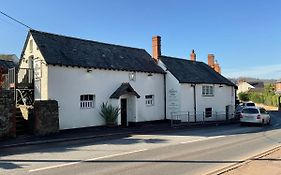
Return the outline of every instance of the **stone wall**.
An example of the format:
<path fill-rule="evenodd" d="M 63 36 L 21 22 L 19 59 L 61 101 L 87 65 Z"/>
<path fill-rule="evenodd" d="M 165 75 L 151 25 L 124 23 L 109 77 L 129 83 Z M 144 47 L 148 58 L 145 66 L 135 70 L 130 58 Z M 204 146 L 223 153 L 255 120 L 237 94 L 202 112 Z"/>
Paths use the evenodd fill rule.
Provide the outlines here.
<path fill-rule="evenodd" d="M 15 110 L 15 106 L 14 95 L 13 91 L 5 90 L 0 90 L 0 137 L 15 137 L 16 135 L 16 125 Z"/>
<path fill-rule="evenodd" d="M 32 123 L 33 133 L 36 135 L 41 136 L 48 135 L 54 133 L 59 132 L 59 125 L 58 106 L 58 102 L 54 100 L 45 100 L 43 101 L 35 101 L 34 106 L 33 114 L 31 118 L 33 125 Z"/>

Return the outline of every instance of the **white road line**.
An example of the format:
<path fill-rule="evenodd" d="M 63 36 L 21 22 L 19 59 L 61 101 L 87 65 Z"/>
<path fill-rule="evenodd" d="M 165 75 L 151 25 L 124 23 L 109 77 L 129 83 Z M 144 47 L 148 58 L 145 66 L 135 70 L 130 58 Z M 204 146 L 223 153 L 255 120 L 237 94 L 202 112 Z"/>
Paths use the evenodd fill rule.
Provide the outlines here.
<path fill-rule="evenodd" d="M 141 150 L 137 150 L 128 152 L 120 153 L 109 155 L 93 158 L 80 161 L 69 163 L 57 165 L 51 166 L 35 169 L 29 170 L 29 172 L 36 172 L 46 170 L 58 168 L 68 166 L 77 164 L 85 162 L 87 162 L 95 160 L 110 158 L 119 156 L 131 154 L 141 152 L 149 150 L 147 149 L 139 149 Z"/>
<path fill-rule="evenodd" d="M 221 136 L 217 136 L 202 138 L 197 139 L 186 141 L 180 142 L 180 144 L 184 144 L 194 142 L 200 141 L 213 139 L 227 137 L 223 135 Z"/>

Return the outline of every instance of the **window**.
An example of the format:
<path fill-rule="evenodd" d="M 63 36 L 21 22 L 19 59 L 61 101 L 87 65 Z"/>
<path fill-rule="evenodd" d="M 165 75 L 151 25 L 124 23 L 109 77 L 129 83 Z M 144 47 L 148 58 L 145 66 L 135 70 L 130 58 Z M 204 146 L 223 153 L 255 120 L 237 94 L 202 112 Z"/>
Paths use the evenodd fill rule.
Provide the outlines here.
<path fill-rule="evenodd" d="M 34 52 L 33 51 L 33 40 L 30 40 L 29 47 L 30 53 Z"/>
<path fill-rule="evenodd" d="M 90 94 L 86 94 L 84 95 L 80 95 L 80 107 L 81 109 L 85 109 L 94 108 L 94 104 L 95 96 Z"/>
<path fill-rule="evenodd" d="M 134 72 L 130 73 L 129 74 L 129 80 L 132 81 L 136 81 L 136 73 Z"/>
<path fill-rule="evenodd" d="M 263 114 L 267 114 L 267 112 L 264 108 L 260 108 L 260 113 Z"/>
<path fill-rule="evenodd" d="M 203 86 L 202 89 L 202 95 L 205 96 L 214 96 L 214 91 L 213 86 Z"/>
<path fill-rule="evenodd" d="M 205 116 L 206 118 L 211 117 L 212 117 L 212 108 L 205 108 Z"/>
<path fill-rule="evenodd" d="M 259 113 L 258 109 L 254 108 L 244 108 L 242 111 L 242 113 L 249 114 L 258 114 Z"/>
<path fill-rule="evenodd" d="M 145 103 L 147 106 L 151 106 L 154 105 L 154 95 L 146 95 L 145 98 Z"/>

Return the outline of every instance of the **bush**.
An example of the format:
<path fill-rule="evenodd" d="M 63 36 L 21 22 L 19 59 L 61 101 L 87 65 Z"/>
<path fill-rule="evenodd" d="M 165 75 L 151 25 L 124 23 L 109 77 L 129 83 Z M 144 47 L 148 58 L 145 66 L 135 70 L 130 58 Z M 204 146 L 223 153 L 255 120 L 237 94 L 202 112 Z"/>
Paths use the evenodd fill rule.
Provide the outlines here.
<path fill-rule="evenodd" d="M 120 109 L 117 107 L 115 107 L 110 104 L 109 105 L 106 101 L 106 103 L 102 103 L 101 108 L 100 115 L 104 118 L 106 125 L 111 125 L 109 126 L 117 125 L 117 120 L 119 113 Z"/>
<path fill-rule="evenodd" d="M 241 92 L 238 94 L 238 98 L 242 101 L 249 101 L 249 94 L 247 93 Z"/>

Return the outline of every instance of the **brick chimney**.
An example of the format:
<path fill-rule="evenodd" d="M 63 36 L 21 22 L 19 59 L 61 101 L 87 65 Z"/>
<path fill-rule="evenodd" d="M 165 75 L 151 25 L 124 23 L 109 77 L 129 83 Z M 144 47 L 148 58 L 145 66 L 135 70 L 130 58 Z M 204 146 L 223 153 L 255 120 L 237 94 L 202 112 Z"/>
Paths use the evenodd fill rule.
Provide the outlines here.
<path fill-rule="evenodd" d="M 190 55 L 190 60 L 192 61 L 196 61 L 196 55 L 194 49 L 192 49 L 192 51 Z"/>
<path fill-rule="evenodd" d="M 214 54 L 208 54 L 208 65 L 212 68 L 214 68 L 215 64 L 215 61 L 214 63 L 215 60 L 214 61 L 215 58 Z"/>
<path fill-rule="evenodd" d="M 152 39 L 152 53 L 153 51 L 152 55 L 156 62 L 158 62 L 158 60 L 161 55 L 161 37 L 159 36 L 154 36 Z"/>
<path fill-rule="evenodd" d="M 214 70 L 220 74 L 221 74 L 221 70 L 220 66 L 217 61 L 217 59 L 214 65 Z"/>

